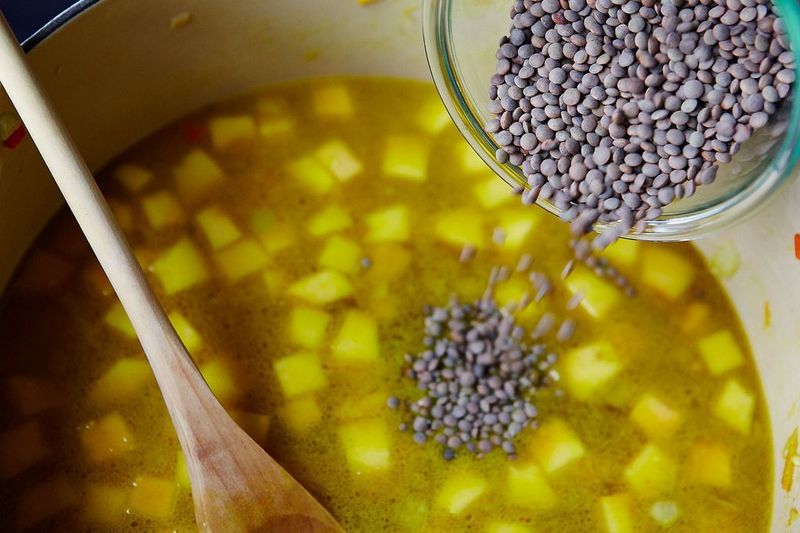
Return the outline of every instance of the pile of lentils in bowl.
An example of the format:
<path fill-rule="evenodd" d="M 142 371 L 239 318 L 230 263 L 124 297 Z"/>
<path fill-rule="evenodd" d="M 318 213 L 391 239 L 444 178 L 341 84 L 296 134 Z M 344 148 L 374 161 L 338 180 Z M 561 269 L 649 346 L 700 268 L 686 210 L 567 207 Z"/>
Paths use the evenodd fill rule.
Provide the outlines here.
<path fill-rule="evenodd" d="M 795 78 L 795 64 L 783 23 L 766 0 L 514 0 L 511 12 L 512 24 L 508 35 L 502 38 L 497 54 L 497 69 L 491 80 L 489 111 L 496 116 L 485 125 L 498 143 L 497 160 L 520 166 L 529 186 L 522 201 L 531 205 L 539 197 L 552 201 L 579 236 L 588 233 L 595 222 L 617 222 L 595 239 L 595 248 L 602 248 L 620 236 L 642 229 L 644 221 L 660 217 L 662 208 L 676 200 L 693 195 L 697 187 L 714 182 L 720 163 L 728 163 L 755 131 L 764 126 L 790 91 Z"/>

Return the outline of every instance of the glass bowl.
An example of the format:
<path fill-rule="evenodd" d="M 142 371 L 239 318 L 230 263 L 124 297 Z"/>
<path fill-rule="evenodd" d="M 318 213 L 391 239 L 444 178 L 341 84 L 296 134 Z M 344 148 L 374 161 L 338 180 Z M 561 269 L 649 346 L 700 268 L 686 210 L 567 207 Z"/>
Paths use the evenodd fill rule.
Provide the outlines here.
<path fill-rule="evenodd" d="M 494 155 L 499 146 L 483 128 L 487 120 L 494 117 L 487 110 L 490 78 L 495 71 L 497 45 L 501 37 L 509 31 L 512 0 L 423 0 L 423 31 L 428 62 L 436 86 L 449 112 L 464 136 L 474 149 L 495 172 L 509 184 L 527 186 L 522 170 L 514 165 L 498 163 Z M 800 100 L 797 96 L 799 80 L 792 85 L 792 92 L 767 124 L 745 143 L 730 163 L 721 165 L 716 181 L 712 184 L 699 187 L 693 196 L 675 202 L 664 208 L 662 216 L 647 223 L 644 231 L 630 237 L 648 240 L 672 241 L 692 239 L 714 230 L 728 227 L 756 213 L 790 176 L 800 155 Z M 800 11 L 797 7 L 797 0 L 777 0 L 774 4 L 785 23 L 788 35 L 795 53 L 799 55 L 796 44 L 800 42 Z M 557 216 L 560 210 L 549 201 L 540 198 L 536 204 Z M 595 229 L 602 230 L 602 225 L 598 224 Z"/>

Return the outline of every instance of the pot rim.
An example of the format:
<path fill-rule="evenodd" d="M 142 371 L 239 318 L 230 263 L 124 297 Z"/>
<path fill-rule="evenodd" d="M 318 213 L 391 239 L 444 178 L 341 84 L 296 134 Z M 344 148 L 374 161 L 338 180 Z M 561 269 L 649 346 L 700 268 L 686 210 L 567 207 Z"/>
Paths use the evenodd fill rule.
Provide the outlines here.
<path fill-rule="evenodd" d="M 20 43 L 26 53 L 30 52 L 39 44 L 67 23 L 100 1 L 101 0 L 78 0 L 72 4 L 48 21 L 31 35 Z"/>

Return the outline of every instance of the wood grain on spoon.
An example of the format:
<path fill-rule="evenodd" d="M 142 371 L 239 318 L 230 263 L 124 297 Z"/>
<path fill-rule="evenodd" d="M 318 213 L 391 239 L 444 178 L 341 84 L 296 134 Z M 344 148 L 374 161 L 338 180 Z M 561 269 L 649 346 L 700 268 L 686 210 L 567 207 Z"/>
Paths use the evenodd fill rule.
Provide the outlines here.
<path fill-rule="evenodd" d="M 281 531 L 304 532 L 342 531 L 337 523 L 321 505 L 271 457 L 234 423 L 210 391 L 159 304 L 145 277 L 86 165 L 27 66 L 24 55 L 4 18 L 0 16 L 0 81 L 14 104 L 129 316 L 157 380 L 187 459 L 198 525 L 205 531 Z"/>

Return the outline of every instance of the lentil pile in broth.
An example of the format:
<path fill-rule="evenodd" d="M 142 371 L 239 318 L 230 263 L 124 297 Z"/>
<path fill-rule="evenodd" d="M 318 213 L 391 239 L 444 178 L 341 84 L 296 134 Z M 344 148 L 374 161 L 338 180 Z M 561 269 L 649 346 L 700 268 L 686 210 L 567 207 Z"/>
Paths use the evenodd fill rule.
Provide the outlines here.
<path fill-rule="evenodd" d="M 430 86 L 411 81 L 347 78 L 290 84 L 215 106 L 156 134 L 117 160 L 101 183 L 160 298 L 212 388 L 238 421 L 329 508 L 348 531 L 614 531 L 767 531 L 771 504 L 772 461 L 767 412 L 748 344 L 729 301 L 691 245 L 617 242 L 603 253 L 638 291 L 632 298 L 582 265 L 563 282 L 559 272 L 570 257 L 568 227 L 549 215 L 520 205 L 460 138 Z M 123 312 L 72 219 L 62 212 L 54 219 L 19 269 L 0 310 L 0 481 L 0 530 L 194 531 L 190 488 L 174 433 L 148 366 Z M 460 448 L 448 462 L 439 443 L 415 443 L 408 406 L 422 394 L 406 376 L 405 354 L 423 351 L 424 305 L 447 306 L 452 294 L 467 303 L 480 298 L 493 265 L 514 266 L 524 253 L 533 256 L 532 269 L 554 280 L 551 293 L 518 313 L 517 323 L 530 331 L 547 310 L 576 321 L 575 336 L 557 344 L 554 330 L 543 339 L 557 357 L 551 382 L 535 395 L 538 419 L 515 438 L 516 458 L 496 449 L 482 457 Z M 527 274 L 516 273 L 495 288 L 501 306 L 530 290 Z M 459 261 L 465 243 L 477 248 L 473 260 Z M 577 310 L 566 310 L 574 291 L 584 295 Z"/>

